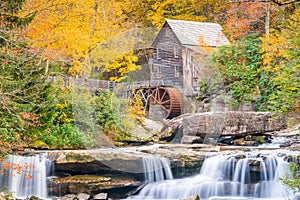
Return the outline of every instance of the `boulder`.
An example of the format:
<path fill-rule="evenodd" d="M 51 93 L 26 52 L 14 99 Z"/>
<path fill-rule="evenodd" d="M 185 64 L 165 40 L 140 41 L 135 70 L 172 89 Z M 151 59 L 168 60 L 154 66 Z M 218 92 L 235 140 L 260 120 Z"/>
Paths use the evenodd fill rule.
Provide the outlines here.
<path fill-rule="evenodd" d="M 200 200 L 200 199 L 199 195 L 195 194 L 195 195 L 182 199 L 179 200 Z"/>
<path fill-rule="evenodd" d="M 39 198 L 40 197 L 34 196 L 32 196 L 28 199 L 31 200 L 43 200 Z"/>
<path fill-rule="evenodd" d="M 137 141 L 141 141 L 139 142 L 146 141 L 150 141 L 153 135 L 159 133 L 163 126 L 163 124 L 157 121 L 152 120 L 150 119 L 144 118 L 140 120 L 139 119 L 139 123 L 135 123 L 133 127 L 128 131 L 131 137 Z"/>
<path fill-rule="evenodd" d="M 209 112 L 203 113 L 187 114 L 171 120 L 164 126 L 160 134 L 160 139 L 164 140 L 172 138 L 177 138 L 178 142 L 190 144 L 191 143 L 199 143 L 203 142 L 204 138 L 217 138 L 221 136 L 245 136 L 253 134 L 259 134 L 269 132 L 277 131 L 282 129 L 286 127 L 286 120 L 275 115 L 269 112 L 253 112 L 231 111 L 225 112 Z M 178 140 L 178 136 L 180 139 Z"/>
<path fill-rule="evenodd" d="M 80 193 L 77 195 L 77 199 L 80 200 L 88 200 L 90 197 L 90 195 L 85 193 Z"/>
<path fill-rule="evenodd" d="M 101 193 L 94 195 L 93 198 L 95 200 L 107 200 L 108 196 L 108 194 L 106 193 Z"/>
<path fill-rule="evenodd" d="M 64 196 L 60 199 L 63 200 L 73 200 L 77 199 L 76 195 L 74 194 L 68 194 Z"/>
<path fill-rule="evenodd" d="M 3 193 L 5 192 L 0 192 L 0 199 L 5 199 L 6 197 L 7 196 Z"/>

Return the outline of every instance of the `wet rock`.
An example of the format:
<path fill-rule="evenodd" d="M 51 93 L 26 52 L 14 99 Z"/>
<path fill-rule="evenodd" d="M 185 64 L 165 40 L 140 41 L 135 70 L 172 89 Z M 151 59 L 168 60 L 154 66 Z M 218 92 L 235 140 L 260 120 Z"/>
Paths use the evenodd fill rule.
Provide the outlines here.
<path fill-rule="evenodd" d="M 68 194 L 62 197 L 61 196 L 61 200 L 77 200 L 77 198 L 75 194 Z"/>
<path fill-rule="evenodd" d="M 249 159 L 248 164 L 249 162 L 250 170 L 250 171 L 255 172 L 260 172 L 262 170 L 261 167 L 261 161 L 256 159 Z"/>
<path fill-rule="evenodd" d="M 88 200 L 90 197 L 91 196 L 85 193 L 80 193 L 77 195 L 77 199 L 80 200 Z"/>
<path fill-rule="evenodd" d="M 179 200 L 200 200 L 200 199 L 199 195 L 195 194 L 195 195 L 182 199 Z"/>
<path fill-rule="evenodd" d="M 177 123 L 173 123 L 166 125 L 162 128 L 162 133 L 161 131 L 160 138 L 163 140 L 167 140 L 171 139 L 174 133 L 178 130 L 179 126 L 179 124 Z"/>
<path fill-rule="evenodd" d="M 211 197 L 210 200 L 233 200 L 233 197 Z M 234 197 L 234 200 L 245 200 L 245 197 Z"/>
<path fill-rule="evenodd" d="M 295 143 L 297 144 L 293 144 L 289 147 L 293 150 L 300 150 L 300 143 Z"/>
<path fill-rule="evenodd" d="M 108 194 L 106 193 L 101 193 L 94 195 L 93 198 L 95 200 L 107 200 L 108 198 Z"/>
<path fill-rule="evenodd" d="M 118 174 L 114 176 L 116 177 L 101 176 L 97 175 L 78 175 L 67 177 L 62 178 L 58 178 L 53 180 L 58 187 L 56 188 L 60 188 L 65 187 L 64 190 L 68 193 L 74 194 L 79 193 L 85 193 L 94 194 L 99 192 L 103 190 L 110 190 L 117 189 L 122 190 L 122 189 L 138 187 L 141 183 L 140 181 L 134 179 L 130 176 L 125 174 Z M 55 191 L 53 192 L 56 196 L 58 194 L 55 194 L 61 191 Z"/>
<path fill-rule="evenodd" d="M 279 131 L 275 132 L 276 136 L 292 137 L 293 136 L 300 136 L 300 124 L 296 124 L 298 125 L 295 125 L 286 129 Z"/>
<path fill-rule="evenodd" d="M 28 148 L 37 149 L 49 149 L 49 146 L 47 144 L 40 140 L 36 140 L 34 141 L 28 145 Z"/>
<path fill-rule="evenodd" d="M 4 192 L 0 192 L 0 199 L 6 199 L 6 194 L 5 196 Z"/>
<path fill-rule="evenodd" d="M 237 160 L 243 159 L 246 158 L 246 154 L 236 154 L 235 157 Z"/>
<path fill-rule="evenodd" d="M 57 172 L 63 172 L 73 174 L 80 174 L 87 173 L 85 174 L 97 173 L 103 171 L 110 171 L 112 172 L 117 170 L 120 171 L 137 173 L 138 172 L 142 172 L 142 168 L 141 164 L 143 155 L 139 153 L 126 152 L 121 149 L 114 148 L 116 149 L 105 149 L 83 150 L 70 150 L 54 151 L 48 152 L 48 156 L 51 161 L 55 163 L 55 168 Z"/>
<path fill-rule="evenodd" d="M 203 143 L 204 140 L 205 139 L 200 136 L 192 136 L 186 135 L 182 137 L 181 142 L 183 144 L 191 144 L 198 143 L 196 144 Z"/>
<path fill-rule="evenodd" d="M 28 199 L 31 200 L 43 200 L 39 198 L 40 197 L 34 196 L 32 196 Z"/>

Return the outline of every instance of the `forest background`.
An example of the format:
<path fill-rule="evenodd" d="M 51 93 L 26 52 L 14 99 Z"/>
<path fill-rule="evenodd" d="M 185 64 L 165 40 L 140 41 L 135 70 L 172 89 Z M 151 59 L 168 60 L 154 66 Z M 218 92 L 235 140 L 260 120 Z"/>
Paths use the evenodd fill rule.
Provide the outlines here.
<path fill-rule="evenodd" d="M 29 145 L 45 145 L 51 148 L 92 148 L 95 144 L 95 139 L 101 130 L 112 141 L 122 140 L 128 136 L 126 131 L 131 122 L 130 118 L 137 119 L 144 115 L 140 108 L 140 102 L 133 106 L 127 106 L 125 114 L 116 112 L 116 107 L 123 107 L 128 104 L 117 98 L 108 90 L 94 96 L 82 88 L 76 89 L 71 86 L 63 87 L 59 81 L 55 84 L 47 82 L 47 76 L 65 77 L 92 76 L 95 69 L 109 75 L 97 78 L 121 82 L 130 81 L 129 73 L 141 68 L 138 64 L 138 58 L 133 47 L 117 53 L 115 48 L 107 50 L 106 57 L 95 63 L 90 61 L 90 53 L 101 44 L 109 42 L 111 38 L 118 38 L 121 33 L 125 33 L 135 28 L 148 30 L 147 28 L 158 30 L 167 18 L 217 23 L 221 25 L 225 34 L 230 41 L 230 45 L 220 47 L 207 58 L 208 65 L 219 70 L 227 92 L 233 95 L 235 103 L 254 100 L 257 111 L 270 111 L 288 115 L 299 113 L 300 89 L 300 5 L 298 1 L 264 0 L 260 1 L 200 0 L 85 0 L 12 0 L 8 1 L 0 1 L 0 61 L 1 65 L 0 82 L 0 151 L 2 155 L 20 150 Z M 199 94 L 204 96 L 212 92 L 213 88 L 209 87 L 210 83 L 203 79 Z"/>

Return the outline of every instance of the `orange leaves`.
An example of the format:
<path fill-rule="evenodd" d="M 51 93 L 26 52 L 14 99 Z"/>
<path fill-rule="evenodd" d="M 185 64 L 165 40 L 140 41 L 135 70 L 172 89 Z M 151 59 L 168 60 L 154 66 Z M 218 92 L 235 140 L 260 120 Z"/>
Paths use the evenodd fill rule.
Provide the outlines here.
<path fill-rule="evenodd" d="M 38 117 L 33 113 L 24 112 L 20 112 L 20 115 L 23 121 L 21 122 L 24 126 L 33 127 L 41 127 L 42 125 Z"/>
<path fill-rule="evenodd" d="M 20 115 L 21 115 L 23 119 L 28 120 L 31 118 L 31 113 L 21 112 L 20 111 Z"/>
<path fill-rule="evenodd" d="M 18 164 L 16 164 L 13 169 L 18 173 L 16 174 L 21 174 L 22 172 L 22 166 Z"/>
<path fill-rule="evenodd" d="M 9 170 L 10 166 L 11 168 L 11 163 L 7 162 L 3 162 L 2 165 L 3 169 L 5 170 Z"/>
<path fill-rule="evenodd" d="M 266 12 L 269 2 L 242 2 L 240 3 L 235 3 L 229 4 L 229 8 L 227 9 L 225 13 L 220 13 L 220 16 L 216 16 L 218 17 L 222 16 L 223 22 L 222 28 L 223 26 L 229 40 L 233 41 L 252 33 L 262 34 L 266 31 L 265 28 L 265 21 L 264 21 L 267 16 L 267 12 Z M 271 6 L 271 11 L 276 10 L 274 6 Z"/>
<path fill-rule="evenodd" d="M 25 177 L 25 180 L 28 180 L 32 178 L 32 174 L 31 176 L 28 172 Z"/>
<path fill-rule="evenodd" d="M 32 178 L 32 176 L 29 172 L 29 169 L 33 169 L 34 167 L 33 165 L 23 164 L 15 163 L 6 161 L 2 161 L 1 165 L 2 169 L 0 169 L 0 175 L 5 175 L 6 172 L 9 172 L 9 176 L 13 176 L 26 174 L 25 175 L 25 180 L 28 180 Z"/>

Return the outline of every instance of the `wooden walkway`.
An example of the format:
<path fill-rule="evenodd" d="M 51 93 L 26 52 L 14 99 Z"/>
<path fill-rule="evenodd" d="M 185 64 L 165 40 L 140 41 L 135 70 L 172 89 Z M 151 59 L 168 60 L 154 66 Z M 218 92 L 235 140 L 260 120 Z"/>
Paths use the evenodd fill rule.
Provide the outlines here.
<path fill-rule="evenodd" d="M 63 86 L 73 86 L 71 85 L 80 86 L 84 86 L 89 87 L 91 92 L 99 92 L 102 90 L 108 90 L 116 92 L 116 95 L 123 98 L 128 98 L 132 97 L 132 93 L 135 91 L 139 89 L 152 88 L 160 86 L 167 86 L 172 87 L 174 86 L 172 81 L 170 80 L 151 80 L 134 82 L 124 83 L 117 83 L 112 81 L 93 79 L 80 78 L 66 77 L 62 78 L 58 78 L 55 76 L 49 76 L 47 81 L 54 83 L 59 84 Z"/>
<path fill-rule="evenodd" d="M 91 92 L 98 92 L 102 90 L 107 89 L 112 91 L 114 88 L 116 84 L 116 83 L 111 81 L 94 79 L 78 78 L 66 77 L 62 78 L 58 78 L 54 76 L 49 76 L 48 79 L 49 82 L 59 84 L 65 86 L 73 86 L 71 85 L 80 86 L 85 86 L 89 87 Z"/>

